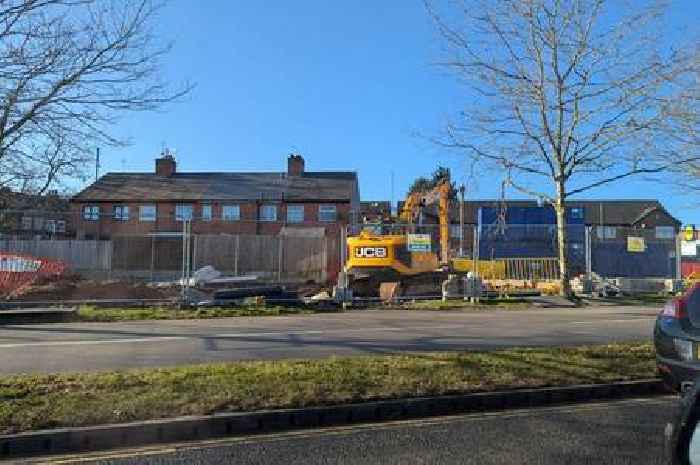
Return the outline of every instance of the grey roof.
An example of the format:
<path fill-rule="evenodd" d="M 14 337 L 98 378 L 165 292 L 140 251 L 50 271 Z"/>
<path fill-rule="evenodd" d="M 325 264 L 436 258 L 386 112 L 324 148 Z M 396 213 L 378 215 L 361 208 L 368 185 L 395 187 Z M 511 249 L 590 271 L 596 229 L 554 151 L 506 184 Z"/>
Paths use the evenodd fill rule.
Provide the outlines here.
<path fill-rule="evenodd" d="M 567 207 L 584 207 L 585 224 L 592 225 L 600 224 L 615 225 L 633 225 L 642 221 L 647 215 L 658 212 L 668 217 L 671 223 L 678 226 L 682 223 L 672 216 L 657 199 L 626 199 L 614 200 L 567 200 Z M 484 200 L 477 200 L 465 201 L 465 223 L 475 224 L 479 207 L 497 207 L 501 206 L 501 201 L 496 199 L 488 199 Z M 537 202 L 532 200 L 506 200 L 506 207 L 538 207 Z M 459 219 L 459 205 L 458 201 L 451 201 L 450 214 L 451 222 Z M 429 210 L 425 210 L 429 215 L 434 213 Z"/>
<path fill-rule="evenodd" d="M 186 201 L 209 200 L 259 200 L 322 201 L 351 201 L 357 188 L 357 175 L 353 172 L 305 172 L 300 176 L 289 176 L 285 173 L 275 172 L 226 173 L 222 172 L 198 172 L 196 173 L 176 173 L 169 177 L 161 176 L 151 173 L 108 173 L 73 197 L 73 201 Z"/>

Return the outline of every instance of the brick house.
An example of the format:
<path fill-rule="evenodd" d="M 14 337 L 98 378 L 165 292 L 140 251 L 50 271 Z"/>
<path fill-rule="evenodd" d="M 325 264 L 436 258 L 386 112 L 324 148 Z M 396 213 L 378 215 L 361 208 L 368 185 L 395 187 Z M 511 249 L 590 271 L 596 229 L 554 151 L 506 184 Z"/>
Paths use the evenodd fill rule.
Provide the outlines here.
<path fill-rule="evenodd" d="M 156 159 L 154 173 L 108 173 L 70 199 L 71 207 L 76 217 L 77 239 L 108 239 L 115 235 L 142 235 L 182 231 L 183 219 L 192 219 L 192 234 L 240 234 L 273 235 L 282 233 L 339 235 L 341 228 L 359 215 L 359 193 L 357 173 L 348 171 L 316 172 L 306 171 L 303 156 L 294 154 L 288 157 L 286 172 L 178 172 L 174 157 L 166 152 Z"/>
<path fill-rule="evenodd" d="M 7 238 L 26 239 L 61 239 L 73 237 L 75 233 L 68 199 L 53 191 L 45 195 L 30 194 L 13 191 L 4 187 L 0 192 L 0 235 Z"/>
<path fill-rule="evenodd" d="M 391 201 L 362 201 L 360 208 L 360 216 L 361 222 L 365 223 L 386 222 L 390 222 L 392 213 L 391 205 Z"/>

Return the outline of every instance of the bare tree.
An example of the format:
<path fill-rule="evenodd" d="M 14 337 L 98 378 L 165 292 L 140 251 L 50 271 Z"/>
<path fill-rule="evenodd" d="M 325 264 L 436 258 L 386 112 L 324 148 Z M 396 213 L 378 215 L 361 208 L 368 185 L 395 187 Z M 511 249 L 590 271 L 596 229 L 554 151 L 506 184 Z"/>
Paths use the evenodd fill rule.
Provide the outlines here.
<path fill-rule="evenodd" d="M 675 156 L 675 160 L 682 160 L 690 154 L 697 154 L 700 149 L 700 50 L 697 50 L 694 57 L 695 65 L 694 75 L 690 77 L 687 84 L 677 99 L 669 105 L 668 113 L 676 129 L 673 134 L 682 150 Z M 687 163 L 680 163 L 673 166 L 674 176 L 668 180 L 680 190 L 681 195 L 690 195 L 696 197 L 700 190 L 700 161 L 693 160 Z M 697 199 L 693 199 L 693 203 L 697 204 Z"/>
<path fill-rule="evenodd" d="M 551 203 L 556 211 L 561 287 L 562 295 L 571 295 L 568 277 L 566 203 L 569 197 L 609 183 L 646 173 L 657 173 L 677 164 L 698 160 L 698 153 L 683 153 L 673 131 L 679 129 L 669 114 L 678 95 L 683 93 L 696 63 L 690 59 L 692 47 L 677 46 L 675 50 L 658 51 L 664 5 L 635 2 L 631 6 L 599 0 L 453 0 L 446 6 L 425 0 L 427 10 L 433 19 L 446 46 L 449 58 L 443 64 L 472 89 L 470 100 L 458 119 L 447 124 L 444 136 L 435 139 L 443 146 L 462 151 L 474 159 L 511 173 L 510 185 L 519 191 Z"/>
<path fill-rule="evenodd" d="M 164 104 L 185 95 L 192 88 L 187 83 L 174 90 L 159 78 L 160 60 L 170 49 L 170 44 L 160 42 L 151 30 L 161 5 L 148 0 L 0 0 L 0 186 L 41 194 L 63 178 L 80 176 L 96 145 L 116 146 L 124 143 L 109 133 L 109 127 L 125 112 L 158 109 Z"/>

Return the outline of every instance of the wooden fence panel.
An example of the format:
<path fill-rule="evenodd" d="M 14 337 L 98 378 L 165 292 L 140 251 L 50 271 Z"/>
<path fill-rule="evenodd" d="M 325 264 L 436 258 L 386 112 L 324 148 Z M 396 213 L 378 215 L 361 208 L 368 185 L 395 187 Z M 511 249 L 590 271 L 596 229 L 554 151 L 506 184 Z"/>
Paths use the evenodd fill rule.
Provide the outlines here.
<path fill-rule="evenodd" d="M 0 240 L 0 251 L 7 252 L 21 253 L 40 258 L 47 258 L 57 260 L 66 264 L 70 269 L 81 270 L 109 271 L 112 263 L 112 241 L 68 240 Z"/>

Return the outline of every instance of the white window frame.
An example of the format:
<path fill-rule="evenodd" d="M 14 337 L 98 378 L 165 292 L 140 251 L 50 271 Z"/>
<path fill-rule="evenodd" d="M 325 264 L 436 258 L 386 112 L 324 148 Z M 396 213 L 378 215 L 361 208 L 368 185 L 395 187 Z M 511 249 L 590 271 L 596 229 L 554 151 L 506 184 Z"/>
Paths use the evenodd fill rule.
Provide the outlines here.
<path fill-rule="evenodd" d="M 33 217 L 29 216 L 22 216 L 21 225 L 21 229 L 24 230 L 32 230 L 33 224 Z"/>
<path fill-rule="evenodd" d="M 264 204 L 260 206 L 259 213 L 259 218 L 261 222 L 273 222 L 277 221 L 277 204 Z M 267 215 L 266 212 L 273 212 L 273 215 Z"/>
<path fill-rule="evenodd" d="M 675 227 L 671 226 L 663 225 L 665 226 L 655 226 L 655 239 L 674 239 L 676 236 L 676 232 Z"/>
<path fill-rule="evenodd" d="M 56 223 L 56 232 L 59 233 L 65 233 L 66 231 L 66 221 L 64 220 L 57 220 Z"/>
<path fill-rule="evenodd" d="M 615 239 L 617 236 L 617 227 L 613 226 L 596 226 L 596 237 L 603 240 L 606 239 Z"/>
<path fill-rule="evenodd" d="M 584 219 L 585 213 L 585 211 L 583 207 L 570 207 L 569 212 L 569 217 L 572 219 Z"/>
<path fill-rule="evenodd" d="M 44 229 L 45 220 L 44 217 L 38 216 L 33 218 L 33 230 L 38 231 L 43 231 Z"/>
<path fill-rule="evenodd" d="M 293 224 L 303 223 L 305 218 L 304 205 L 302 204 L 288 204 L 286 207 L 286 222 Z"/>
<path fill-rule="evenodd" d="M 179 222 L 187 220 L 192 220 L 193 218 L 194 209 L 192 204 L 177 204 L 175 210 L 175 220 Z M 187 211 L 187 215 L 183 214 Z"/>
<path fill-rule="evenodd" d="M 202 221 L 208 222 L 212 221 L 213 217 L 213 205 L 211 204 L 203 204 L 201 207 L 201 217 Z"/>
<path fill-rule="evenodd" d="M 139 222 L 155 222 L 157 217 L 157 206 L 154 204 L 145 204 L 139 206 Z M 153 212 L 152 213 L 146 214 L 147 209 Z"/>
<path fill-rule="evenodd" d="M 240 221 L 240 204 L 228 204 L 222 206 L 222 211 L 221 216 L 223 221 L 232 222 L 236 221 Z"/>
<path fill-rule="evenodd" d="M 129 205 L 113 205 L 113 216 L 114 220 L 121 221 L 129 221 Z"/>
<path fill-rule="evenodd" d="M 83 219 L 89 221 L 96 221 L 100 219 L 100 207 L 97 205 L 83 205 Z"/>
<path fill-rule="evenodd" d="M 337 210 L 337 206 L 330 204 L 321 204 L 318 208 L 318 222 L 336 222 L 338 217 Z M 329 216 L 323 216 L 325 215 L 329 215 L 332 209 L 332 218 Z M 322 210 L 328 210 L 325 212 Z"/>

